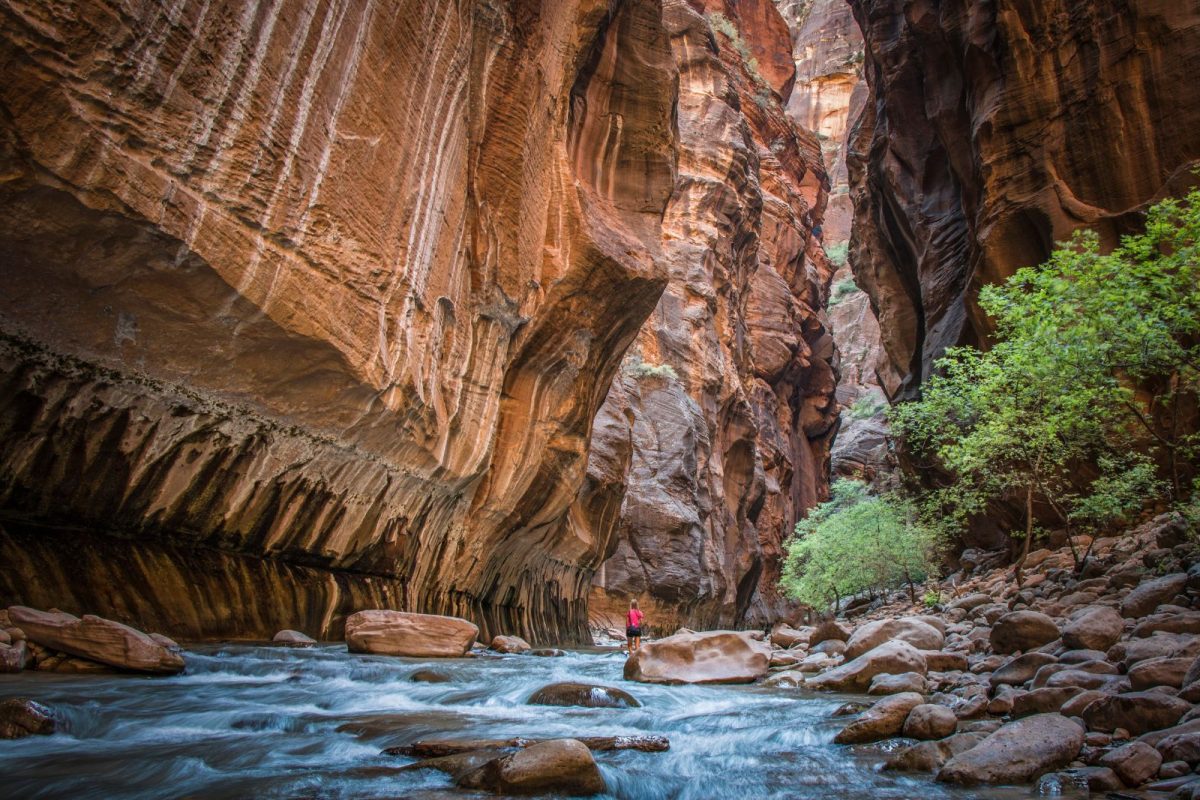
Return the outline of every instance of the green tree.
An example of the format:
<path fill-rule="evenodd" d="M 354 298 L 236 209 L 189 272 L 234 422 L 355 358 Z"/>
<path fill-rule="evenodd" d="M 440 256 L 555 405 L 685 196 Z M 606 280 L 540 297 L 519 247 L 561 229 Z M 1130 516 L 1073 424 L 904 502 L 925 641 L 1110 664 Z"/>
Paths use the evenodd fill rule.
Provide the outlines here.
<path fill-rule="evenodd" d="M 794 535 L 787 543 L 781 585 L 790 596 L 814 607 L 832 606 L 837 610 L 844 598 L 866 591 L 872 592 L 907 585 L 911 598 L 916 602 L 915 585 L 926 578 L 936 561 L 935 541 L 931 531 L 920 523 L 916 511 L 910 503 L 893 494 L 871 495 L 866 485 L 859 481 L 842 479 L 831 486 L 831 499 L 811 510 L 806 518 L 796 525 Z"/>
<path fill-rule="evenodd" d="M 937 362 L 935 374 L 922 388 L 922 399 L 893 408 L 890 420 L 912 454 L 949 473 L 951 484 L 929 494 L 929 507 L 941 511 L 951 527 L 960 527 L 997 500 L 1019 500 L 1025 509 L 1024 548 L 1016 567 L 1017 582 L 1035 530 L 1035 500 L 1050 506 L 1070 532 L 1075 524 L 1098 529 L 1138 510 L 1159 488 L 1146 453 L 1161 456 L 1168 466 L 1174 499 L 1183 499 L 1185 470 L 1196 451 L 1195 433 L 1183 424 L 1187 409 L 1195 409 L 1200 319 L 1200 276 L 1196 249 L 1200 238 L 1200 191 L 1181 201 L 1168 200 L 1150 209 L 1145 233 L 1124 238 L 1120 246 L 1105 256 L 1094 233 L 1083 232 L 1058 248 L 1041 268 L 1021 270 L 1004 285 L 981 290 L 980 303 L 995 323 L 996 343 L 986 353 L 969 347 L 951 349 Z"/>

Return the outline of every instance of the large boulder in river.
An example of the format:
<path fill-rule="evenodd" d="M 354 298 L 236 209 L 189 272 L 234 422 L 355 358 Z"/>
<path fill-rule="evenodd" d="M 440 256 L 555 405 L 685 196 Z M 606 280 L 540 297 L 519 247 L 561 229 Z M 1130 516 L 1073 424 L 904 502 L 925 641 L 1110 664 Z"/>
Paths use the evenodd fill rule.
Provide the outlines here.
<path fill-rule="evenodd" d="M 756 639 L 747 632 L 727 631 L 683 633 L 645 643 L 630 655 L 624 666 L 624 679 L 649 683 L 674 684 L 751 683 L 767 674 L 772 650 L 770 643 Z"/>
<path fill-rule="evenodd" d="M 937 781 L 968 785 L 987 783 L 1023 783 L 1046 773 L 1067 766 L 1079 753 L 1084 743 L 1085 732 L 1077 723 L 1059 714 L 1050 713 L 1027 717 L 1003 726 L 974 747 L 956 756 L 946 763 L 937 776 Z"/>
<path fill-rule="evenodd" d="M 1062 627 L 1062 639 L 1065 646 L 1071 649 L 1105 651 L 1118 641 L 1124 629 L 1124 620 L 1116 610 L 1107 606 L 1091 606 L 1076 614 Z"/>
<path fill-rule="evenodd" d="M 845 654 L 846 660 L 851 660 L 891 640 L 905 641 L 920 650 L 940 650 L 944 644 L 944 637 L 941 631 L 924 621 L 910 617 L 906 618 L 877 620 L 859 627 L 848 640 Z"/>
<path fill-rule="evenodd" d="M 633 708 L 640 707 L 641 703 L 628 693 L 618 688 L 571 682 L 564 682 L 547 685 L 536 691 L 527 702 L 531 705 L 566 706 L 575 706 L 595 708 Z"/>
<path fill-rule="evenodd" d="M 581 742 L 571 739 L 559 739 L 535 744 L 503 758 L 496 759 L 468 772 L 456 780 L 459 786 L 472 789 L 483 789 L 500 794 L 554 794 L 572 796 L 581 796 L 604 793 L 606 786 L 588 747 Z"/>
<path fill-rule="evenodd" d="M 147 634 L 117 622 L 87 614 L 81 618 L 62 612 L 44 612 L 22 606 L 12 606 L 8 610 L 11 621 L 21 628 L 28 640 L 44 647 L 125 670 L 158 674 L 174 674 L 183 670 L 185 665 L 181 656 L 156 642 Z"/>
<path fill-rule="evenodd" d="M 805 685 L 809 688 L 863 692 L 867 689 L 875 676 L 885 673 L 897 674 L 909 672 L 927 673 L 926 661 L 920 651 L 904 641 L 891 641 L 872 650 L 847 663 L 807 680 Z"/>
<path fill-rule="evenodd" d="M 836 735 L 834 742 L 840 744 L 852 744 L 872 742 L 898 735 L 901 731 L 910 712 L 923 703 L 923 696 L 913 691 L 890 696 L 876 702 L 859 717 Z"/>
<path fill-rule="evenodd" d="M 462 657 L 468 652 L 479 633 L 478 627 L 469 621 L 454 617 L 385 610 L 365 610 L 353 614 L 346 619 L 345 636 L 349 652 L 415 657 Z"/>
<path fill-rule="evenodd" d="M 1053 619 L 1037 611 L 1021 610 L 1002 615 L 992 628 L 989 638 L 993 651 L 1000 654 L 1009 654 L 1019 651 L 1027 651 L 1049 643 L 1059 638 L 1060 632 Z"/>
<path fill-rule="evenodd" d="M 513 635 L 495 635 L 490 644 L 490 649 L 496 652 L 514 654 L 525 653 L 531 651 L 532 647 L 527 641 L 520 637 Z"/>
<path fill-rule="evenodd" d="M 1187 577 L 1186 573 L 1176 573 L 1153 580 L 1140 583 L 1121 601 L 1120 612 L 1124 618 L 1139 618 L 1150 614 L 1160 605 L 1168 602 L 1186 588 Z"/>

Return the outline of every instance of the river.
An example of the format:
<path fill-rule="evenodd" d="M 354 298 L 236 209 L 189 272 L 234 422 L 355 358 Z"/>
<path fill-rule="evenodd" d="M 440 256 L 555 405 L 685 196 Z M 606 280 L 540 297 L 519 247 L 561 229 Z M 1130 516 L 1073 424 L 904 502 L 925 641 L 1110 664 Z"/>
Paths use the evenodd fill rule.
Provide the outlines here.
<path fill-rule="evenodd" d="M 436 771 L 401 771 L 413 759 L 380 755 L 381 749 L 422 738 L 543 737 L 653 733 L 670 737 L 669 753 L 602 752 L 595 755 L 612 797 L 632 800 L 734 798 L 1029 798 L 1031 789 L 953 790 L 922 776 L 901 776 L 877 771 L 884 756 L 880 746 L 845 748 L 830 743 L 845 721 L 830 715 L 847 697 L 747 686 L 655 686 L 622 681 L 623 656 L 615 652 L 573 652 L 558 658 L 511 656 L 428 661 L 347 654 L 344 645 L 325 645 L 307 650 L 232 644 L 198 646 L 187 651 L 187 672 L 171 678 L 30 673 L 0 677 L 0 697 L 28 696 L 57 708 L 67 719 L 66 733 L 0 743 L 0 795 L 30 798 L 441 798 L 475 796 L 454 789 L 446 776 Z M 639 709 L 593 709 L 529 706 L 524 703 L 533 691 L 548 683 L 568 680 L 622 686 L 645 704 Z M 416 683 L 408 677 L 422 667 L 445 673 L 448 683 Z"/>

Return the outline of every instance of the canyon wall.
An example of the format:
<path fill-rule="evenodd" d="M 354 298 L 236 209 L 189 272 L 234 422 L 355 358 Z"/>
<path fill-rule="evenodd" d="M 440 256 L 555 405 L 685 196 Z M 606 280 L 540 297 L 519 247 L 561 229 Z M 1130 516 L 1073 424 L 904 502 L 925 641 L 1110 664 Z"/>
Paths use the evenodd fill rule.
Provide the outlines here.
<path fill-rule="evenodd" d="M 980 286 L 1004 280 L 1019 268 L 1042 262 L 1054 243 L 1082 226 L 1096 229 L 1108 241 L 1137 228 L 1142 210 L 1154 200 L 1186 189 L 1200 156 L 1200 85 L 1193 79 L 1200 65 L 1200 6 L 1192 0 L 1124 0 L 908 3 L 900 0 L 850 0 L 866 43 L 865 74 L 871 95 L 851 135 L 849 162 L 855 217 L 851 259 L 858 283 L 869 293 L 883 333 L 883 354 L 877 370 L 890 397 L 910 397 L 946 346 L 985 341 L 989 328 L 975 302 Z"/>
<path fill-rule="evenodd" d="M 0 551 L 10 568 L 0 572 L 0 604 L 18 602 L 119 616 L 180 636 L 263 636 L 284 625 L 334 637 L 345 614 L 371 604 L 463 615 L 494 631 L 563 641 L 586 636 L 586 589 L 609 544 L 589 529 L 561 524 L 585 477 L 592 423 L 626 351 L 671 276 L 661 249 L 661 219 L 675 190 L 677 69 L 658 0 L 236 2 L 232 0 L 64 4 L 3 0 L 1 8 L 0 265 Z"/>
<path fill-rule="evenodd" d="M 663 219 L 663 260 L 669 272 L 666 290 L 626 357 L 597 419 L 587 482 L 568 524 L 599 540 L 612 530 L 614 551 L 596 574 L 589 609 L 595 627 L 621 630 L 629 598 L 638 598 L 653 629 L 763 625 L 794 610 L 776 591 L 783 542 L 804 510 L 826 496 L 830 439 L 836 419 L 834 349 L 822 312 L 832 270 L 812 229 L 821 223 L 829 188 L 816 135 L 795 126 L 783 111 L 794 81 L 788 28 L 770 1 L 665 0 L 665 20 L 679 74 L 679 178 Z"/>

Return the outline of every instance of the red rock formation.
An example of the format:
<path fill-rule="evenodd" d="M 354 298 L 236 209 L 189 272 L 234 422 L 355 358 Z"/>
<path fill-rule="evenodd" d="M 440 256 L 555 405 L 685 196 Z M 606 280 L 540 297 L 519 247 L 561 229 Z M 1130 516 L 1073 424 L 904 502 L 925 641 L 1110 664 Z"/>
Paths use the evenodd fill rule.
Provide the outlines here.
<path fill-rule="evenodd" d="M 779 25 L 736 16 L 752 3 L 720 5 L 724 19 L 703 16 L 681 0 L 665 2 L 665 18 L 680 75 L 679 180 L 664 217 L 663 256 L 671 274 L 667 289 L 625 360 L 596 422 L 587 483 L 569 523 L 582 539 L 600 539 L 616 528 L 615 551 L 596 575 L 590 610 L 597 625 L 622 628 L 627 599 L 638 596 L 653 628 L 760 624 L 787 611 L 776 590 L 782 539 L 792 530 L 798 515 L 825 495 L 830 430 L 835 418 L 833 348 L 820 310 L 832 271 L 811 231 L 824 209 L 827 187 L 816 136 L 793 126 L 740 50 L 753 51 L 763 35 L 776 42 Z"/>
<path fill-rule="evenodd" d="M 984 339 L 989 330 L 974 302 L 979 286 L 1002 280 L 1021 267 L 1040 263 L 1055 241 L 1086 225 L 1110 240 L 1137 226 L 1140 209 L 1165 194 L 1176 193 L 1194 180 L 1190 171 L 1200 159 L 1200 85 L 1193 79 L 1200 64 L 1200 17 L 1194 3 L 1151 0 L 1053 0 L 997 4 L 950 0 L 935 4 L 880 0 L 850 0 L 866 41 L 866 76 L 872 94 L 853 138 L 850 166 L 856 217 L 852 259 L 859 284 L 869 292 L 883 332 L 886 357 L 879 372 L 890 394 L 910 395 L 945 346 Z"/>
<path fill-rule="evenodd" d="M 301 4 L 223 2 L 46 4 L 32 0 L 5 0 L 2 20 L 0 280 L 0 496 L 10 553 L 37 555 L 32 571 L 0 577 L 0 598 L 134 619 L 164 617 L 191 635 L 267 635 L 303 616 L 312 635 L 335 635 L 354 602 L 468 616 L 490 630 L 564 638 L 583 635 L 583 595 L 607 542 L 561 533 L 560 521 L 583 479 L 593 419 L 622 356 L 664 288 L 658 225 L 674 186 L 676 70 L 656 0 L 499 3 L 314 1 Z M 224 596 L 202 601 L 161 591 L 141 554 L 187 583 L 190 571 L 244 565 L 193 579 Z M 63 529 L 81 530 L 89 552 L 105 553 L 101 532 L 129 538 L 111 547 L 129 558 L 64 563 Z"/>

